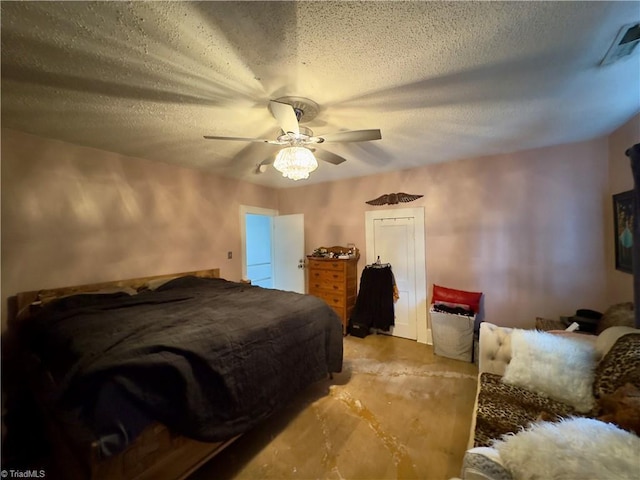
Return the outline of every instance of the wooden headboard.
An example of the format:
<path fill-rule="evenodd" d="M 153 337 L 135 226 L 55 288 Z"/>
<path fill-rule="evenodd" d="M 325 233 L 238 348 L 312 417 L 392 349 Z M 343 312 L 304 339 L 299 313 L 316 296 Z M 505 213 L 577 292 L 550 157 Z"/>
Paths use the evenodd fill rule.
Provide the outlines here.
<path fill-rule="evenodd" d="M 42 297 L 53 298 L 70 295 L 78 293 L 91 292 L 112 288 L 124 288 L 128 287 L 136 290 L 146 285 L 148 282 L 163 279 L 170 279 L 182 276 L 195 276 L 205 278 L 220 278 L 220 273 L 219 268 L 212 269 L 168 274 L 111 281 L 91 284 L 63 287 L 51 289 L 44 289 L 35 291 L 21 292 L 15 296 L 13 308 L 8 311 L 9 315 L 8 319 L 9 325 L 15 322 L 19 321 L 28 316 L 30 306 Z"/>

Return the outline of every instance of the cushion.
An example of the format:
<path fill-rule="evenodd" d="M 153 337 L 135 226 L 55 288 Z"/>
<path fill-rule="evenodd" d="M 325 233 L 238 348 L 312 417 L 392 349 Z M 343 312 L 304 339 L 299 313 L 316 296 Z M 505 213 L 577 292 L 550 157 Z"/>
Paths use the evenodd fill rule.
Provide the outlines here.
<path fill-rule="evenodd" d="M 479 348 L 478 363 L 479 372 L 489 372 L 498 375 L 504 375 L 506 367 L 511 360 L 511 338 L 512 328 L 502 327 L 486 322 L 481 322 L 479 330 L 479 340 L 478 344 Z"/>
<path fill-rule="evenodd" d="M 482 292 L 471 292 L 444 287 L 434 284 L 433 287 L 432 304 L 443 304 L 452 307 L 469 307 L 474 313 L 478 313 Z"/>
<path fill-rule="evenodd" d="M 634 306 L 633 302 L 625 302 L 623 303 L 615 304 L 608 308 L 598 322 L 595 333 L 599 334 L 608 328 L 614 326 L 621 326 L 634 327 Z"/>
<path fill-rule="evenodd" d="M 639 470 L 638 457 L 640 450 L 640 438 L 613 425 L 589 418 L 571 418 L 556 422 L 540 422 L 517 434 L 505 436 L 494 444 L 500 455 L 500 459 L 515 478 L 520 480 L 559 479 L 598 479 L 617 480 L 637 478 Z"/>
<path fill-rule="evenodd" d="M 620 387 L 611 395 L 605 395 L 598 399 L 598 403 L 600 408 L 598 419 L 605 422 L 612 423 L 627 431 L 640 435 L 640 388 L 630 383 L 626 383 L 624 386 Z"/>
<path fill-rule="evenodd" d="M 593 375 L 595 367 L 595 348 L 592 344 L 540 331 L 514 329 L 512 336 L 512 358 L 505 370 L 503 382 L 521 387 L 570 405 L 580 412 L 588 412 L 593 409 L 595 401 L 593 394 Z"/>
<path fill-rule="evenodd" d="M 610 350 L 619 338 L 630 333 L 640 333 L 640 330 L 635 328 L 620 326 L 615 326 L 607 329 L 596 337 L 596 350 L 598 359 L 602 359 Z"/>
<path fill-rule="evenodd" d="M 640 333 L 629 333 L 618 338 L 613 345 L 599 363 L 595 369 L 593 386 L 593 393 L 596 398 L 600 398 L 605 395 L 611 395 L 619 388 L 623 386 L 628 382 L 640 388 Z"/>
<path fill-rule="evenodd" d="M 499 454 L 495 449 L 487 447 L 477 447 L 466 451 L 463 460 L 463 465 L 462 470 L 463 474 L 463 478 L 489 478 L 493 480 L 512 480 L 512 476 L 502 464 Z"/>
<path fill-rule="evenodd" d="M 542 317 L 536 317 L 535 325 L 537 330 L 549 331 L 554 330 L 565 330 L 568 325 L 561 320 L 550 319 Z"/>

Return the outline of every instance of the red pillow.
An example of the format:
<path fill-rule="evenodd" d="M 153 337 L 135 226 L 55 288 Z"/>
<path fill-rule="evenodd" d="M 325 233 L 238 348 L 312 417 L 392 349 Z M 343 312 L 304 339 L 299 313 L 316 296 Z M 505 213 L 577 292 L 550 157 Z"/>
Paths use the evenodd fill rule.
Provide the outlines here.
<path fill-rule="evenodd" d="M 440 286 L 434 284 L 433 287 L 432 304 L 439 303 L 443 303 L 456 306 L 468 306 L 474 313 L 478 313 L 482 292 L 471 292 L 453 289 Z"/>

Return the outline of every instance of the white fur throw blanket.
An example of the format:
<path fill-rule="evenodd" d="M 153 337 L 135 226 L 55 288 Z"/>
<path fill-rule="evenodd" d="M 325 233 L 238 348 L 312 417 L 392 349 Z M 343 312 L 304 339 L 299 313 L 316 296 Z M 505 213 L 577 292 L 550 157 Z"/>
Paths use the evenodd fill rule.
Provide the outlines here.
<path fill-rule="evenodd" d="M 501 460 L 511 473 L 515 480 L 627 480 L 640 478 L 640 438 L 613 425 L 593 419 L 575 417 L 557 423 L 545 422 L 537 423 L 516 434 L 506 435 L 494 443 L 494 447 L 499 451 Z"/>
<path fill-rule="evenodd" d="M 502 381 L 509 384 L 515 385 L 573 406 L 579 412 L 590 412 L 595 402 L 592 389 L 596 355 L 594 345 L 585 342 L 540 331 L 515 329 L 512 333 L 511 344 L 512 358 L 506 369 Z"/>

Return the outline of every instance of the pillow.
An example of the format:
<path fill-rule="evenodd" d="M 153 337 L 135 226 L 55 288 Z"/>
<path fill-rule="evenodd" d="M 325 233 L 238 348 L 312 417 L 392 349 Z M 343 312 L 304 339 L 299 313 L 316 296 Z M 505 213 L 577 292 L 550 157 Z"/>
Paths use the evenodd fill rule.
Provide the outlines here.
<path fill-rule="evenodd" d="M 180 278 L 176 276 L 170 277 L 165 277 L 149 280 L 145 284 L 138 288 L 138 291 L 155 290 L 174 279 Z"/>
<path fill-rule="evenodd" d="M 493 447 L 498 450 L 502 461 L 516 479 L 523 480 L 546 479 L 589 479 L 626 480 L 638 477 L 638 452 L 640 452 L 640 438 L 613 425 L 589 418 L 574 417 L 556 423 L 542 422 L 533 424 L 527 429 L 516 434 L 506 435 L 494 442 Z"/>
<path fill-rule="evenodd" d="M 444 287 L 434 284 L 433 287 L 432 304 L 438 303 L 453 307 L 467 307 L 473 310 L 474 314 L 478 312 L 482 292 L 471 292 Z"/>
<path fill-rule="evenodd" d="M 31 304 L 30 313 L 36 315 L 42 312 L 50 312 L 47 314 L 55 314 L 88 307 L 97 308 L 112 308 L 114 303 L 118 303 L 134 296 L 126 289 L 114 289 L 110 291 L 103 290 L 99 291 L 78 292 L 53 299 L 47 302 L 35 302 Z"/>
<path fill-rule="evenodd" d="M 488 447 L 475 447 L 466 451 L 464 455 L 462 468 L 463 478 L 476 478 L 475 475 L 479 478 L 489 478 L 493 480 L 513 480 L 511 475 L 502 463 L 499 453 L 495 449 Z"/>
<path fill-rule="evenodd" d="M 502 382 L 515 385 L 572 406 L 579 412 L 587 413 L 593 409 L 595 400 L 592 391 L 595 363 L 595 347 L 591 344 L 540 331 L 513 329 L 511 343 L 512 359 L 506 367 Z"/>
<path fill-rule="evenodd" d="M 598 419 L 608 423 L 612 423 L 621 428 L 627 431 L 640 435 L 640 388 L 630 383 L 628 383 L 618 388 L 612 395 L 605 395 L 598 399 L 600 409 L 600 413 Z"/>
<path fill-rule="evenodd" d="M 595 333 L 599 334 L 608 328 L 614 326 L 621 326 L 634 327 L 634 306 L 633 302 L 626 302 L 613 305 L 607 309 L 603 315 L 598 321 Z"/>
<path fill-rule="evenodd" d="M 177 289 L 200 287 L 210 287 L 215 286 L 219 288 L 231 288 L 239 284 L 219 278 L 198 277 L 193 275 L 186 275 L 188 276 L 178 277 L 171 280 L 158 287 L 155 291 L 159 292 Z"/>
<path fill-rule="evenodd" d="M 630 333 L 640 333 L 640 329 L 636 329 L 631 327 L 617 326 L 609 328 L 597 336 L 596 337 L 596 352 L 599 359 L 603 359 L 612 348 L 620 337 Z"/>
<path fill-rule="evenodd" d="M 640 389 L 640 333 L 628 333 L 618 338 L 606 354 L 598 364 L 595 370 L 593 386 L 593 390 L 595 398 L 600 398 L 606 395 L 611 395 L 619 388 L 627 383 L 631 383 Z"/>
<path fill-rule="evenodd" d="M 51 302 L 51 301 L 77 295 L 108 295 L 116 293 L 126 293 L 129 295 L 133 295 L 137 294 L 136 288 L 128 287 L 108 287 L 93 291 L 77 291 L 70 293 L 61 295 L 45 290 L 38 294 L 38 299 L 35 303 L 39 302 L 43 305 Z"/>

